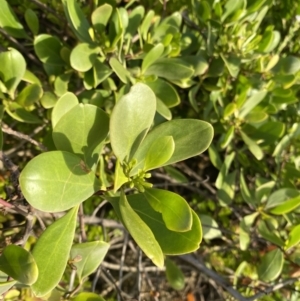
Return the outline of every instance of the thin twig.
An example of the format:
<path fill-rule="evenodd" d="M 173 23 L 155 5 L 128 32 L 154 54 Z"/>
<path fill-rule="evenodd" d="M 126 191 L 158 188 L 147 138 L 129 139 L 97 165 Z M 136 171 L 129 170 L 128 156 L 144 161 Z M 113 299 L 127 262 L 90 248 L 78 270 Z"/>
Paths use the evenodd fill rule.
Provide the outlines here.
<path fill-rule="evenodd" d="M 0 29 L 0 33 L 15 46 L 34 63 L 38 66 L 41 67 L 42 65 L 42 63 L 33 55 L 20 43 L 6 32 L 6 31 L 1 28 Z"/>
<path fill-rule="evenodd" d="M 141 278 L 142 272 L 141 273 L 142 269 L 142 252 L 140 248 L 138 248 L 138 263 L 137 280 L 137 285 L 138 297 L 138 301 L 141 301 L 141 290 L 142 276 Z"/>
<path fill-rule="evenodd" d="M 121 257 L 120 261 L 119 278 L 119 289 L 122 290 L 122 285 L 123 271 L 123 267 L 125 259 L 126 252 L 128 243 L 128 232 L 126 231 L 124 231 L 124 240 L 123 244 Z M 121 297 L 119 294 L 118 296 L 118 301 L 122 300 L 121 299 Z"/>
<path fill-rule="evenodd" d="M 20 132 L 16 131 L 12 129 L 7 125 L 3 123 L 2 124 L 2 131 L 7 134 L 12 135 L 20 139 L 25 140 L 38 147 L 43 151 L 46 151 L 47 149 L 43 144 L 31 138 L 30 136 Z"/>
<path fill-rule="evenodd" d="M 215 281 L 215 282 L 226 290 L 235 298 L 239 301 L 248 301 L 248 299 L 243 296 L 231 286 L 227 283 L 227 281 L 215 272 L 212 270 L 206 267 L 205 264 L 190 255 L 183 255 L 179 257 L 184 260 L 186 262 L 192 265 L 207 276 Z"/>
<path fill-rule="evenodd" d="M 81 242 L 86 242 L 87 238 L 86 231 L 85 231 L 84 214 L 82 202 L 79 207 L 79 211 L 78 216 L 79 220 L 80 230 Z"/>

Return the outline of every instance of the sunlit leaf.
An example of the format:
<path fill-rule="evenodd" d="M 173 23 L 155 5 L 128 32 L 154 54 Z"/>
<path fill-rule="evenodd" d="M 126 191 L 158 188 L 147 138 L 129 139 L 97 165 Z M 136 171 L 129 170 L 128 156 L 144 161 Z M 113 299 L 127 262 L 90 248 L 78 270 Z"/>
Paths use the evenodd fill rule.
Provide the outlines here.
<path fill-rule="evenodd" d="M 166 264 L 166 276 L 169 283 L 171 287 L 177 290 L 181 290 L 184 288 L 185 284 L 185 279 L 184 275 L 182 271 L 173 261 L 168 258 L 167 257 L 165 262 Z"/>
<path fill-rule="evenodd" d="M 121 162 L 125 160 L 131 159 L 136 150 L 148 131 L 152 123 L 156 109 L 156 99 L 154 94 L 151 89 L 142 83 L 138 83 L 131 88 L 130 92 L 122 97 L 115 106 L 112 113 L 110 121 L 110 134 L 111 144 L 115 154 Z"/>
<path fill-rule="evenodd" d="M 42 234 L 35 245 L 32 254 L 37 264 L 39 273 L 37 281 L 31 287 L 34 293 L 38 298 L 46 295 L 56 287 L 61 279 L 67 264 L 75 233 L 77 217 L 78 206 L 76 206 L 65 215 L 51 224 Z"/>
<path fill-rule="evenodd" d="M 54 151 L 41 154 L 33 158 L 24 168 L 20 175 L 20 184 L 22 192 L 29 203 L 35 208 L 47 212 L 57 212 L 67 210 L 84 201 L 100 188 L 100 184 L 93 172 L 90 172 L 81 159 L 75 155 L 67 152 L 59 151 Z"/>
<path fill-rule="evenodd" d="M 35 261 L 33 256 L 26 250 L 14 244 L 6 246 L 3 250 L 2 254 L 0 257 L 0 270 L 19 282 L 23 284 L 30 285 L 36 282 L 39 273 L 38 268 Z"/>

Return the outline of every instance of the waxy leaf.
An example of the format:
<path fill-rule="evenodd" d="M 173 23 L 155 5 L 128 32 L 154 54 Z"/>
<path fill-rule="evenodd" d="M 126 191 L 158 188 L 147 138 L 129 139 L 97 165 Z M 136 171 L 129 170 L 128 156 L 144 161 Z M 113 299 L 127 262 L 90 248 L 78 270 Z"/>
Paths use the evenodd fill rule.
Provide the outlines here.
<path fill-rule="evenodd" d="M 11 97 L 11 98 L 15 98 L 13 96 L 16 88 L 25 74 L 26 67 L 26 63 L 21 53 L 16 50 L 10 47 L 9 50 L 4 52 L 0 52 L 0 67 L 1 65 L 0 77 L 1 81 L 2 81 Z"/>
<path fill-rule="evenodd" d="M 27 24 L 33 34 L 33 35 L 37 35 L 39 30 L 39 20 L 35 12 L 31 9 L 26 9 L 25 14 L 24 16 Z"/>
<path fill-rule="evenodd" d="M 68 18 L 68 22 L 73 30 L 73 31 L 77 37 L 80 41 L 89 43 L 92 42 L 89 32 L 90 25 L 86 18 L 77 1 L 75 0 L 62 0 L 62 2 L 64 9 L 67 20 Z"/>
<path fill-rule="evenodd" d="M 264 220 L 260 220 L 257 228 L 259 233 L 263 238 L 272 243 L 279 246 L 279 247 L 283 247 L 284 246 L 284 242 L 276 233 L 271 227 L 269 230 L 268 226 L 269 222 L 268 224 L 266 219 L 266 223 Z"/>
<path fill-rule="evenodd" d="M 299 196 L 299 192 L 297 189 L 289 188 L 283 188 L 273 192 L 269 197 L 267 202 L 265 206 L 265 210 L 267 210 L 275 207 L 284 203 L 288 200 L 295 197 Z"/>
<path fill-rule="evenodd" d="M 183 232 L 177 232 L 169 230 L 165 225 L 161 214 L 153 209 L 148 202 L 144 194 L 140 193 L 141 194 L 128 195 L 127 198 L 128 202 L 134 211 L 151 230 L 159 244 L 164 254 L 169 255 L 179 255 L 192 252 L 197 250 L 202 239 L 202 230 L 199 218 L 193 210 L 191 210 L 193 218 L 192 226 L 191 230 Z M 109 200 L 112 204 L 118 216 L 122 219 L 120 212 L 119 206 L 119 198 L 109 198 Z M 143 235 L 143 239 L 147 239 L 147 234 Z"/>
<path fill-rule="evenodd" d="M 31 84 L 33 85 L 26 86 L 19 94 L 15 100 L 18 103 L 22 106 L 25 107 L 29 107 L 33 105 L 35 103 L 42 97 L 43 93 L 43 91 L 40 85 L 35 84 Z"/>
<path fill-rule="evenodd" d="M 112 57 L 109 62 L 110 65 L 113 70 L 122 82 L 126 84 L 127 83 L 129 83 L 129 74 L 128 70 L 126 70 L 124 66 L 114 57 Z"/>
<path fill-rule="evenodd" d="M 120 160 L 117 160 L 115 170 L 114 187 L 114 192 L 116 192 L 123 184 L 127 183 L 129 179 L 128 178 L 124 173 L 123 169 L 119 161 Z"/>
<path fill-rule="evenodd" d="M 109 118 L 106 112 L 95 106 L 87 104 L 79 104 L 63 115 L 63 117 L 59 120 L 54 128 L 52 136 L 57 149 L 70 152 L 76 154 L 82 158 L 89 168 L 93 168 L 97 164 L 104 140 L 108 134 Z"/>
<path fill-rule="evenodd" d="M 74 107 L 79 103 L 77 98 L 74 93 L 68 92 L 67 92 L 59 98 L 56 104 L 53 109 L 52 114 L 52 119 L 51 117 L 52 122 L 52 126 L 55 127 L 60 118 Z"/>
<path fill-rule="evenodd" d="M 32 289 L 34 293 L 38 298 L 46 295 L 56 287 L 61 279 L 66 267 L 74 237 L 76 226 L 78 207 L 77 205 L 65 215 L 50 225 L 42 234 L 35 245 L 32 253 L 38 267 L 39 273 L 37 281 L 33 284 Z"/>
<path fill-rule="evenodd" d="M 222 236 L 222 232 L 219 229 L 218 223 L 210 216 L 208 215 L 200 214 L 199 217 L 201 221 L 203 232 L 203 238 L 209 240 L 221 237 Z"/>
<path fill-rule="evenodd" d="M 185 61 L 183 59 L 175 58 L 162 58 L 157 60 L 152 64 L 151 64 L 145 72 L 145 75 L 156 75 L 156 76 L 165 78 L 172 81 L 178 81 L 190 78 L 193 75 L 194 71 L 190 64 L 189 64 Z"/>
<path fill-rule="evenodd" d="M 60 66 L 64 66 L 65 62 L 63 60 L 60 55 L 60 51 L 62 47 L 62 45 L 58 38 L 55 37 L 47 34 L 42 34 L 38 36 L 37 36 L 34 41 L 34 48 L 37 55 L 42 62 L 45 63 L 52 65 Z"/>
<path fill-rule="evenodd" d="M 248 113 L 252 111 L 252 109 L 258 105 L 266 96 L 267 95 L 267 91 L 259 91 L 261 92 L 254 93 L 252 96 L 247 99 L 243 105 L 240 110 L 239 115 L 240 118 L 244 118 Z"/>
<path fill-rule="evenodd" d="M 153 91 L 158 99 L 159 99 L 169 108 L 173 107 L 179 104 L 180 102 L 180 98 L 175 88 L 170 84 L 164 80 L 159 78 L 158 78 L 154 81 L 150 82 L 146 82 L 146 83 Z"/>
<path fill-rule="evenodd" d="M 110 137 L 113 150 L 115 154 L 121 163 L 125 160 L 130 160 L 147 133 L 153 121 L 156 109 L 156 97 L 150 88 L 142 83 L 138 83 L 132 87 L 129 93 L 125 95 L 118 101 L 113 110 L 110 121 Z"/>
<path fill-rule="evenodd" d="M 262 259 L 261 263 L 258 267 L 258 275 L 261 280 L 269 282 L 275 280 L 280 274 L 282 270 L 284 261 L 283 255 L 280 249 L 275 249 L 266 254 Z"/>
<path fill-rule="evenodd" d="M 11 8 L 6 0 L 0 0 L 0 8 L 1 6 L 0 13 L 0 27 L 4 29 L 9 35 L 15 38 L 27 38 L 28 36 L 22 25 Z"/>
<path fill-rule="evenodd" d="M 5 108 L 6 112 L 13 118 L 21 122 L 37 124 L 38 123 L 42 123 L 41 118 L 40 120 L 34 112 L 30 112 L 25 109 L 17 103 L 15 102 L 10 102 L 9 104 L 8 102 Z"/>
<path fill-rule="evenodd" d="M 173 154 L 169 160 L 162 165 L 167 165 L 175 163 L 197 155 L 206 150 L 210 144 L 213 137 L 213 127 L 208 123 L 203 121 L 191 119 L 179 119 L 165 122 L 154 128 L 146 137 L 134 155 L 138 162 L 131 171 L 131 176 L 137 173 L 138 169 L 142 169 L 144 165 L 146 155 L 149 149 L 154 142 L 161 137 L 168 136 L 172 136 L 175 143 L 175 149 Z"/>
<path fill-rule="evenodd" d="M 91 274 L 96 270 L 103 260 L 108 250 L 110 245 L 108 243 L 101 241 L 92 241 L 94 242 L 89 242 L 77 244 L 73 244 L 70 254 L 70 260 L 76 260 L 72 263 L 76 268 L 76 272 L 78 276 L 80 281 L 82 280 Z"/>
<path fill-rule="evenodd" d="M 293 247 L 299 244 L 300 240 L 300 225 L 298 225 L 294 227 L 289 234 L 289 237 L 286 243 L 285 250 L 288 250 Z"/>
<path fill-rule="evenodd" d="M 298 207 L 300 206 L 300 196 L 296 196 L 298 197 L 295 197 L 286 201 L 282 204 L 281 204 L 270 210 L 271 213 L 276 215 L 280 215 L 288 213 L 292 211 Z"/>
<path fill-rule="evenodd" d="M 173 231 L 182 232 L 186 231 L 191 230 L 193 219 L 191 210 L 187 202 L 182 197 L 175 193 L 166 190 L 156 189 L 151 188 L 149 189 L 145 189 L 144 195 L 148 202 L 154 210 L 162 214 L 163 220 L 167 228 Z"/>
<path fill-rule="evenodd" d="M 67 210 L 84 201 L 96 191 L 99 190 L 100 184 L 92 171 L 91 173 L 81 159 L 75 155 L 64 151 L 53 151 L 41 154 L 32 159 L 24 168 L 20 175 L 20 183 L 21 189 L 27 201 L 36 209 L 47 212 L 57 212 Z"/>
<path fill-rule="evenodd" d="M 144 168 L 146 171 L 157 168 L 161 166 L 170 159 L 174 151 L 175 147 L 174 141 L 172 137 L 173 136 L 164 136 L 166 137 L 161 137 L 156 140 L 150 147 L 146 156 Z"/>
<path fill-rule="evenodd" d="M 73 49 L 70 56 L 70 63 L 72 67 L 76 70 L 81 72 L 85 72 L 92 68 L 96 60 L 99 49 L 98 47 L 87 43 L 82 43 L 80 44 L 79 44 L 74 48 Z"/>
<path fill-rule="evenodd" d="M 133 238 L 146 255 L 153 261 L 153 263 L 159 267 L 163 267 L 164 263 L 164 257 L 162 251 L 151 230 L 145 222 L 141 218 L 131 207 L 124 193 L 122 191 L 119 203 L 119 209 L 122 220 L 127 229 Z"/>
<path fill-rule="evenodd" d="M 96 8 L 92 14 L 91 18 L 92 24 L 93 24 L 95 29 L 97 30 L 99 34 L 102 34 L 105 30 L 105 28 L 112 13 L 113 8 L 112 7 L 112 6 L 106 3 Z"/>
<path fill-rule="evenodd" d="M 166 264 L 166 276 L 169 283 L 171 287 L 177 290 L 181 290 L 184 288 L 185 284 L 185 277 L 183 273 L 179 267 L 171 260 L 168 258 L 167 257 L 165 262 Z"/>
<path fill-rule="evenodd" d="M 142 63 L 142 72 L 145 72 L 150 65 L 152 64 L 161 57 L 164 51 L 164 47 L 162 43 L 159 43 L 153 47 L 145 56 Z"/>
<path fill-rule="evenodd" d="M 0 258 L 0 270 L 19 282 L 23 284 L 30 285 L 36 282 L 38 275 L 38 268 L 33 256 L 26 250 L 16 245 L 9 245 L 5 247 Z"/>

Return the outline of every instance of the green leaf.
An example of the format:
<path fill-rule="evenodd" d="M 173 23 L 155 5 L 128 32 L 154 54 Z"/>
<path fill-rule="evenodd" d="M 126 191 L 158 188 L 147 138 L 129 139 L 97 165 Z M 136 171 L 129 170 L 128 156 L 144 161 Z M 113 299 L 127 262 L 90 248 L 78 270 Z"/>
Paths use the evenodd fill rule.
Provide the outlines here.
<path fill-rule="evenodd" d="M 263 238 L 272 243 L 280 247 L 283 247 L 284 245 L 284 241 L 276 234 L 275 229 L 269 229 L 268 226 L 268 222 L 267 224 L 264 220 L 260 220 L 257 228 L 259 233 Z"/>
<path fill-rule="evenodd" d="M 54 91 L 56 95 L 60 97 L 61 96 L 68 92 L 68 87 L 71 75 L 71 73 L 63 73 L 65 74 L 61 74 L 56 77 L 54 83 Z"/>
<path fill-rule="evenodd" d="M 251 153 L 254 155 L 257 160 L 261 160 L 264 156 L 264 154 L 262 150 L 256 142 L 250 138 L 243 132 L 241 131 L 240 133 L 243 140 L 248 147 Z"/>
<path fill-rule="evenodd" d="M 202 230 L 199 218 L 193 210 L 192 210 L 193 221 L 191 230 L 183 232 L 177 232 L 169 230 L 165 225 L 161 214 L 153 209 L 147 201 L 144 194 L 136 194 L 132 195 L 128 195 L 127 198 L 130 205 L 133 209 L 139 216 L 150 228 L 159 244 L 164 254 L 169 255 L 179 255 L 192 252 L 197 250 L 202 239 Z M 120 218 L 119 207 L 119 198 L 109 198 L 109 200 L 112 204 L 115 210 Z M 147 238 L 147 235 L 143 235 L 143 239 Z"/>
<path fill-rule="evenodd" d="M 134 37 L 137 33 L 138 28 L 140 25 L 140 24 L 144 17 L 145 11 L 145 9 L 143 5 L 139 5 L 132 10 L 129 15 L 129 20 L 128 25 L 126 30 L 126 34 L 125 36 L 126 38 L 130 38 Z"/>
<path fill-rule="evenodd" d="M 202 214 L 200 214 L 199 217 L 202 225 L 203 233 L 203 238 L 206 239 L 210 240 L 221 237 L 222 236 L 222 232 L 219 229 L 218 223 L 210 216 Z"/>
<path fill-rule="evenodd" d="M 222 22 L 224 22 L 229 16 L 234 14 L 237 11 L 244 7 L 245 9 L 246 5 L 246 1 L 244 0 L 227 0 L 224 8 L 224 12 L 221 18 Z"/>
<path fill-rule="evenodd" d="M 57 149 L 73 153 L 81 157 L 91 170 L 97 164 L 101 150 L 103 146 L 103 143 L 108 133 L 109 119 L 108 115 L 102 110 L 94 105 L 84 104 L 78 104 L 69 111 L 65 113 L 55 126 L 52 134 L 53 140 Z"/>
<path fill-rule="evenodd" d="M 158 98 L 156 98 L 156 107 L 157 113 L 161 115 L 161 116 L 167 120 L 171 120 L 172 118 L 172 114 L 169 108 Z"/>
<path fill-rule="evenodd" d="M 241 170 L 240 175 L 240 190 L 243 198 L 245 202 L 252 205 L 255 204 L 255 200 L 253 194 L 249 189 L 246 183 L 246 181 L 244 176 L 244 172 L 245 171 Z"/>
<path fill-rule="evenodd" d="M 0 128 L 0 151 L 2 151 L 3 145 L 3 134 L 1 126 Z"/>
<path fill-rule="evenodd" d="M 37 116 L 37 114 L 34 114 L 28 111 L 18 104 L 14 102 L 15 103 L 9 103 L 6 107 L 5 109 L 8 114 L 13 118 L 21 122 L 36 124 L 42 123 L 41 118 L 40 120 Z"/>
<path fill-rule="evenodd" d="M 99 57 L 97 57 L 94 63 L 93 69 L 94 85 L 94 89 L 108 77 L 112 74 L 112 71 L 106 64 L 102 63 Z"/>
<path fill-rule="evenodd" d="M 226 58 L 223 54 L 220 54 L 220 55 L 224 62 L 228 70 L 230 75 L 235 78 L 237 77 L 240 70 L 240 68 L 241 60 L 237 57 L 232 55 Z"/>
<path fill-rule="evenodd" d="M 18 246 L 14 245 L 7 245 L 3 250 L 2 254 L 0 258 L 0 270 L 19 282 L 27 285 L 31 285 L 36 282 L 39 273 L 38 268 L 34 259 L 32 255 L 26 250 Z"/>
<path fill-rule="evenodd" d="M 231 126 L 230 126 L 228 130 L 227 130 L 225 134 L 222 138 L 221 143 L 221 145 L 220 145 L 222 149 L 224 149 L 228 147 L 228 146 L 231 142 L 234 137 L 235 131 L 235 126 L 233 125 Z"/>
<path fill-rule="evenodd" d="M 165 78 L 172 81 L 178 81 L 186 79 L 191 78 L 194 73 L 194 71 L 190 64 L 185 61 L 184 59 L 174 58 L 162 58 L 157 60 L 152 64 L 151 64 L 145 72 L 145 75 L 156 75 L 156 76 Z"/>
<path fill-rule="evenodd" d="M 88 170 L 83 161 L 78 157 L 71 153 L 60 151 L 53 151 L 38 155 L 31 160 L 24 168 L 20 175 L 20 183 L 21 189 L 27 201 L 36 209 L 47 212 L 57 212 L 67 210 L 84 201 L 100 188 L 100 184 L 94 174 Z"/>
<path fill-rule="evenodd" d="M 300 204 L 300 196 L 297 196 L 293 198 L 286 201 L 282 204 L 281 204 L 270 210 L 271 213 L 276 215 L 280 215 L 288 213 L 292 211 L 297 208 Z"/>
<path fill-rule="evenodd" d="M 151 188 L 149 189 L 145 189 L 144 196 L 153 209 L 158 212 L 162 214 L 163 221 L 168 229 L 174 231 L 179 232 L 183 232 L 191 230 L 193 218 L 192 215 L 191 210 L 185 199 L 175 193 L 166 190 L 156 189 Z"/>
<path fill-rule="evenodd" d="M 151 230 L 147 225 L 140 217 L 132 208 L 128 202 L 126 196 L 122 191 L 119 203 L 119 208 L 122 219 L 124 224 L 131 235 L 136 242 L 143 251 L 153 262 L 153 263 L 159 267 L 163 267 L 164 263 L 164 257 L 162 251 Z"/>
<path fill-rule="evenodd" d="M 281 39 L 281 36 L 279 31 L 274 31 L 270 29 L 267 29 L 264 34 L 259 44 L 258 50 L 265 53 L 268 53 L 274 50 L 278 45 Z"/>
<path fill-rule="evenodd" d="M 243 118 L 255 107 L 266 97 L 267 93 L 267 91 L 261 91 L 255 93 L 247 99 L 241 108 L 239 113 L 239 117 L 242 118 Z"/>
<path fill-rule="evenodd" d="M 38 266 L 39 274 L 37 281 L 31 287 L 35 295 L 38 297 L 44 296 L 54 289 L 58 284 L 62 277 L 67 264 L 75 233 L 77 218 L 78 206 L 76 206 L 61 218 L 52 223 L 42 234 L 34 247 L 32 254 Z"/>
<path fill-rule="evenodd" d="M 60 66 L 62 66 L 67 65 L 66 64 L 60 55 L 60 52 L 62 48 L 62 45 L 58 38 L 55 37 L 47 34 L 42 34 L 34 38 L 34 48 L 35 52 L 40 60 L 44 63 L 51 65 Z"/>
<path fill-rule="evenodd" d="M 203 121 L 192 119 L 178 119 L 165 122 L 154 128 L 146 137 L 134 155 L 138 162 L 131 171 L 131 176 L 137 173 L 138 169 L 142 169 L 144 165 L 146 155 L 150 146 L 158 139 L 165 136 L 172 136 L 175 143 L 175 149 L 172 156 L 164 165 L 172 164 L 200 154 L 207 149 L 213 137 L 213 127 L 208 123 Z"/>
<path fill-rule="evenodd" d="M 14 93 L 16 88 L 25 74 L 26 67 L 26 63 L 21 53 L 16 50 L 10 47 L 9 50 L 4 52 L 0 52 L 0 65 L 1 67 L 0 78 L 5 86 L 11 98 L 14 98 Z"/>
<path fill-rule="evenodd" d="M 147 153 L 145 160 L 144 170 L 146 171 L 157 168 L 161 166 L 170 159 L 174 151 L 175 147 L 174 141 L 172 137 L 173 136 L 165 136 L 163 137 L 159 137 L 150 147 Z"/>
<path fill-rule="evenodd" d="M 269 282 L 274 280 L 280 276 L 283 267 L 284 259 L 282 252 L 278 249 L 276 249 L 271 251 L 264 256 L 263 256 L 261 264 L 258 267 L 258 274 L 259 278 L 263 281 Z"/>
<path fill-rule="evenodd" d="M 156 99 L 154 94 L 151 89 L 142 83 L 138 83 L 131 88 L 130 92 L 122 97 L 115 106 L 112 113 L 110 123 L 110 137 L 113 150 L 115 154 L 121 163 L 125 160 L 130 160 L 147 133 L 152 123 L 156 109 Z"/>
<path fill-rule="evenodd" d="M 73 244 L 70 254 L 70 261 L 75 260 L 73 264 L 76 268 L 76 272 L 79 278 L 80 282 L 85 278 L 91 274 L 96 270 L 103 260 L 108 250 L 110 245 L 108 243 L 101 241 L 92 241 L 94 242 L 89 242 L 77 244 Z"/>
<path fill-rule="evenodd" d="M 73 301 L 105 301 L 102 297 L 97 294 L 89 292 L 83 292 L 79 294 L 76 297 L 71 299 Z"/>
<path fill-rule="evenodd" d="M 122 6 L 119 10 L 117 7 L 114 11 L 114 12 L 110 21 L 109 31 L 109 35 L 110 45 L 111 49 L 114 49 L 120 40 L 123 35 L 124 31 L 124 27 L 123 27 L 121 15 L 123 10 Z"/>
<path fill-rule="evenodd" d="M 148 68 L 150 66 L 161 57 L 164 51 L 164 47 L 162 43 L 159 43 L 155 45 L 145 56 L 142 63 L 142 72 L 145 72 Z"/>
<path fill-rule="evenodd" d="M 285 250 L 287 251 L 293 247 L 299 244 L 300 240 L 300 225 L 298 225 L 294 227 L 289 234 L 288 240 L 286 241 Z"/>
<path fill-rule="evenodd" d="M 31 84 L 33 85 L 26 86 L 19 94 L 15 100 L 18 103 L 22 106 L 25 107 L 29 107 L 36 103 L 42 97 L 43 93 L 42 87 L 36 84 Z"/>
<path fill-rule="evenodd" d="M 39 21 L 37 16 L 35 12 L 31 9 L 26 9 L 25 14 L 24 16 L 27 24 L 29 28 L 33 34 L 33 35 L 37 35 L 39 30 Z"/>
<path fill-rule="evenodd" d="M 267 210 L 275 207 L 284 203 L 288 200 L 296 197 L 299 195 L 299 191 L 295 189 L 291 188 L 281 188 L 281 189 L 274 191 L 269 197 L 267 202 L 265 206 L 265 210 Z"/>
<path fill-rule="evenodd" d="M 159 99 L 169 108 L 176 106 L 180 103 L 180 97 L 177 92 L 175 88 L 170 84 L 164 80 L 158 78 L 154 81 L 144 83 L 152 89 L 158 99 Z"/>
<path fill-rule="evenodd" d="M 4 294 L 6 292 L 18 282 L 16 281 L 12 280 L 14 281 L 0 282 L 0 295 Z"/>
<path fill-rule="evenodd" d="M 182 290 L 185 286 L 185 277 L 183 273 L 179 267 L 171 260 L 168 258 L 167 257 L 165 262 L 166 266 L 166 276 L 170 286 L 176 290 Z"/>
<path fill-rule="evenodd" d="M 57 101 L 57 99 L 56 95 L 51 92 L 47 91 L 48 92 L 45 92 L 40 100 L 41 104 L 45 109 L 49 109 L 54 107 Z"/>
<path fill-rule="evenodd" d="M 74 93 L 68 92 L 67 92 L 59 98 L 56 104 L 53 109 L 52 114 L 51 121 L 52 119 L 52 125 L 54 128 L 63 115 L 70 111 L 73 108 L 79 103 L 77 98 Z"/>
<path fill-rule="evenodd" d="M 80 43 L 71 51 L 70 60 L 71 67 L 80 72 L 85 72 L 92 68 L 96 60 L 97 56 L 99 52 L 99 47 L 90 44 L 84 43 Z"/>
<path fill-rule="evenodd" d="M 77 1 L 75 0 L 62 0 L 63 5 L 66 17 L 67 18 L 72 29 L 75 34 L 80 41 L 88 43 L 92 42 L 92 40 L 89 33 L 90 25 L 86 18 Z"/>
<path fill-rule="evenodd" d="M 31 72 L 27 69 L 26 70 L 23 76 L 22 80 L 28 83 L 35 84 L 40 85 L 38 86 L 42 86 L 42 85 L 38 77 Z"/>
<path fill-rule="evenodd" d="M 112 6 L 107 3 L 104 4 L 96 8 L 92 14 L 91 19 L 92 23 L 94 26 L 94 27 L 99 34 L 102 34 L 105 30 L 105 28 L 108 23 L 110 16 L 111 18 L 112 10 L 113 10 Z"/>
<path fill-rule="evenodd" d="M 153 10 L 149 10 L 147 13 L 146 17 L 144 18 L 142 23 L 140 27 L 140 31 L 143 38 L 145 41 L 147 38 L 148 32 L 152 22 L 155 15 L 155 12 Z"/>
<path fill-rule="evenodd" d="M 110 65 L 113 70 L 122 82 L 125 83 L 125 84 L 130 82 L 130 77 L 129 73 L 119 61 L 114 57 L 112 57 L 109 62 Z"/>
<path fill-rule="evenodd" d="M 210 160 L 214 167 L 215 167 L 219 170 L 221 170 L 222 165 L 222 161 L 220 157 L 220 155 L 216 147 L 215 147 L 212 143 L 208 149 L 209 156 Z"/>
<path fill-rule="evenodd" d="M 297 73 L 300 69 L 300 60 L 299 58 L 294 56 L 289 55 L 285 57 L 280 59 L 279 66 L 281 66 L 282 72 L 286 74 L 293 74 Z"/>
<path fill-rule="evenodd" d="M 6 0 L 0 0 L 0 8 L 1 6 L 0 13 L 0 27 L 4 29 L 9 35 L 15 38 L 28 38 L 28 36 L 22 25 L 9 5 Z M 2 63 L 1 66 L 2 68 Z"/>

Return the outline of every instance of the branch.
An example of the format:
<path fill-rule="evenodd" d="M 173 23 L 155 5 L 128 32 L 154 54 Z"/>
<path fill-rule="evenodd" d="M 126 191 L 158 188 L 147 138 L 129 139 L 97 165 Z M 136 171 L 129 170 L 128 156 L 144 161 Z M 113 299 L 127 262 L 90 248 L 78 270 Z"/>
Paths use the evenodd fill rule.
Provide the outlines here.
<path fill-rule="evenodd" d="M 236 300 L 241 301 L 249 301 L 249 299 L 243 296 L 231 286 L 227 283 L 227 281 L 215 272 L 212 270 L 208 268 L 200 261 L 192 257 L 192 255 L 183 255 L 178 257 L 182 258 L 181 259 L 190 264 L 202 272 L 207 276 L 212 279 L 234 297 Z"/>

